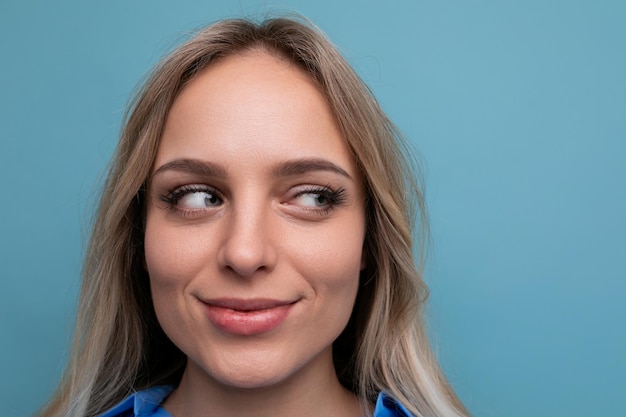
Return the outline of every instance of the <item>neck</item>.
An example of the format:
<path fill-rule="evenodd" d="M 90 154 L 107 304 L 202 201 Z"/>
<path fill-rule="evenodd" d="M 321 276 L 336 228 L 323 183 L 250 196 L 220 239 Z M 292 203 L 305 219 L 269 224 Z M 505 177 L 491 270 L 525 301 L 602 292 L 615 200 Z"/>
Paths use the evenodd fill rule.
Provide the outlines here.
<path fill-rule="evenodd" d="M 178 388 L 165 400 L 164 407 L 174 417 L 208 417 L 212 416 L 229 417 L 255 417 L 259 416 L 290 417 L 295 415 L 303 417 L 357 417 L 367 415 L 362 409 L 356 396 L 343 387 L 338 380 L 332 362 L 332 352 L 323 353 L 319 358 L 280 382 L 259 387 L 243 388 L 225 384 L 215 380 L 201 368 L 189 360 Z"/>

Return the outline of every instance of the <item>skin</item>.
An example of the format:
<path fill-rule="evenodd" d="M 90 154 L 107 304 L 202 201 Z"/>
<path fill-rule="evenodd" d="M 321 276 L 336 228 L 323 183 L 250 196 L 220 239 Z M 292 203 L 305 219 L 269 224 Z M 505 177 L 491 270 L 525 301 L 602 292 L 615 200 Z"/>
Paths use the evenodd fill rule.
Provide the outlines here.
<path fill-rule="evenodd" d="M 227 416 L 364 416 L 356 398 L 339 384 L 332 363 L 332 344 L 344 328 L 352 311 L 364 262 L 365 210 L 363 185 L 355 161 L 341 135 L 332 112 L 318 86 L 298 67 L 266 52 L 255 50 L 224 58 L 198 75 L 177 97 L 168 117 L 149 184 L 145 240 L 146 261 L 157 318 L 168 336 L 189 358 L 181 383 L 163 405 L 174 417 Z M 216 324 L 207 307 L 217 299 L 244 302 L 269 299 L 288 304 L 279 324 L 262 319 L 247 326 L 246 313 L 220 315 L 234 320 L 236 332 Z"/>

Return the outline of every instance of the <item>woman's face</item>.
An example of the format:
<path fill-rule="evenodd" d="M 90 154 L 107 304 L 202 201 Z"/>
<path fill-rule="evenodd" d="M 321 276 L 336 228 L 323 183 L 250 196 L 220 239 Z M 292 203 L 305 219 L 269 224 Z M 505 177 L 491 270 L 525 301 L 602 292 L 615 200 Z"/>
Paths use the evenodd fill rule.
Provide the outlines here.
<path fill-rule="evenodd" d="M 364 187 L 353 158 L 340 133 L 331 110 L 316 84 L 299 68 L 264 52 L 253 51 L 223 59 L 198 75 L 177 97 L 168 117 L 149 184 L 145 241 L 146 261 L 156 313 L 161 326 L 173 342 L 189 357 L 187 372 L 202 375 L 222 385 L 237 387 L 261 387 L 283 382 L 301 375 L 327 374 L 332 364 L 331 345 L 347 324 L 356 297 L 360 271 L 364 266 L 362 250 L 365 232 Z"/>

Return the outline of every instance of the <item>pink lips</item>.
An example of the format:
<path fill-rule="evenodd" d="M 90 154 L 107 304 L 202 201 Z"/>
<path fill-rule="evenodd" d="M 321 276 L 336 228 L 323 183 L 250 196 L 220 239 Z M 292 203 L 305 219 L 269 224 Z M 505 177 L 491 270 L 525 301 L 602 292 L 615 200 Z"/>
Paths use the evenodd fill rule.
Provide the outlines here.
<path fill-rule="evenodd" d="M 204 301 L 205 310 L 209 319 L 213 325 L 224 332 L 239 335 L 254 335 L 268 332 L 279 326 L 287 317 L 294 303 L 290 301 L 283 301 L 268 299 L 251 299 L 247 300 L 237 299 L 216 299 L 212 300 Z"/>

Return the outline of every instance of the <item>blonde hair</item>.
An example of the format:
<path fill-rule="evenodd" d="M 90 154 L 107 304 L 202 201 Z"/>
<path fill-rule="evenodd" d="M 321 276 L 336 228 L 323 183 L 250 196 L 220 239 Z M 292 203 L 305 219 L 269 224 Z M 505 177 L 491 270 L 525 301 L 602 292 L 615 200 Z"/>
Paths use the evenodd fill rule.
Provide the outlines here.
<path fill-rule="evenodd" d="M 337 50 L 313 25 L 298 18 L 276 18 L 257 23 L 246 20 L 225 20 L 209 26 L 177 49 L 155 68 L 129 107 L 118 146 L 107 177 L 86 255 L 73 350 L 65 375 L 55 395 L 39 415 L 46 417 L 80 417 L 97 415 L 136 390 L 165 383 L 177 383 L 182 373 L 186 358 L 164 334 L 155 317 L 150 296 L 148 276 L 143 263 L 144 188 L 153 164 L 168 111 L 180 91 L 194 76 L 220 58 L 250 49 L 262 49 L 297 64 L 318 83 L 335 115 L 343 135 L 353 153 L 366 184 L 368 221 L 365 242 L 367 268 L 363 271 L 356 305 L 348 326 L 333 346 L 336 371 L 341 382 L 364 401 L 371 401 L 379 391 L 385 391 L 418 417 L 464 416 L 468 414 L 446 381 L 431 351 L 423 323 L 423 308 L 427 290 L 413 256 L 412 230 L 418 226 L 422 250 L 427 226 L 423 196 L 397 130 L 380 108 L 370 91 Z M 420 223 L 413 224 L 415 212 Z"/>

